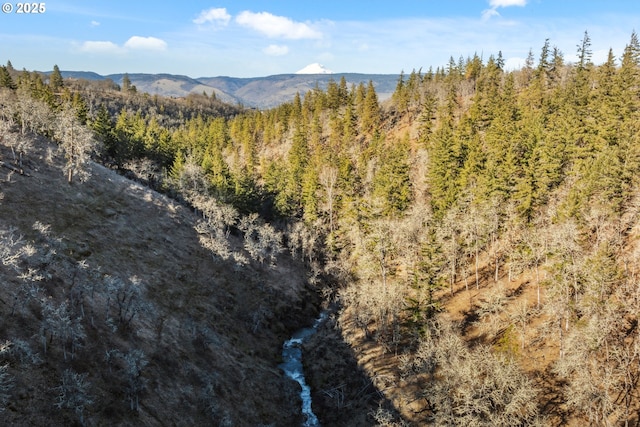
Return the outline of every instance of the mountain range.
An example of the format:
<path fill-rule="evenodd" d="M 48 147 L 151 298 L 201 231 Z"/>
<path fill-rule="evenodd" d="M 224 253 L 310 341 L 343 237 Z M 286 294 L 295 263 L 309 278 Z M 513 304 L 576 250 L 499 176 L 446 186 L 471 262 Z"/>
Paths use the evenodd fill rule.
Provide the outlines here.
<path fill-rule="evenodd" d="M 172 97 L 182 97 L 192 93 L 206 93 L 210 95 L 214 93 L 217 98 L 224 102 L 256 108 L 270 108 L 292 100 L 296 93 L 303 94 L 317 87 L 324 90 L 331 79 L 338 83 L 343 76 L 349 86 L 372 81 L 380 100 L 384 100 L 390 97 L 395 89 L 399 75 L 390 74 L 331 73 L 320 66 L 311 68 L 309 66 L 294 74 L 282 74 L 263 77 L 241 78 L 224 76 L 192 78 L 184 75 L 131 73 L 127 74 L 131 82 L 139 92 Z M 103 75 L 88 71 L 61 71 L 62 77 L 67 78 L 94 80 L 110 79 L 118 84 L 122 84 L 124 73 L 117 74 Z M 323 71 L 317 74 L 311 74 L 303 73 L 307 69 Z"/>

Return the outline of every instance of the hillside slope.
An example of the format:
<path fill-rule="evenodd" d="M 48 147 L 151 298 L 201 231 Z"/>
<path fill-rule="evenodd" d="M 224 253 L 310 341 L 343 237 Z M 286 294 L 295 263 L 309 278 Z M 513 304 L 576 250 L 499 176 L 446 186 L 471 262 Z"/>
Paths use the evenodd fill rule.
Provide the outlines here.
<path fill-rule="evenodd" d="M 3 425 L 88 425 L 290 425 L 299 419 L 299 401 L 295 387 L 277 368 L 282 344 L 290 333 L 315 314 L 313 295 L 306 290 L 305 271 L 285 254 L 280 255 L 275 266 L 251 262 L 243 266 L 218 258 L 201 246 L 195 229 L 196 218 L 190 210 L 95 163 L 91 167 L 92 178 L 84 184 L 67 185 L 55 146 L 40 138 L 25 160 L 26 176 L 1 168 L 0 235 L 2 242 L 0 334 L 0 394 L 6 404 Z M 11 151 L 0 145 L 1 159 L 11 159 Z M 229 239 L 241 251 L 238 236 Z"/>
<path fill-rule="evenodd" d="M 131 73 L 127 75 L 138 92 L 170 97 L 185 97 L 190 94 L 215 93 L 217 99 L 230 104 L 242 104 L 249 107 L 262 108 L 271 108 L 292 100 L 296 93 L 303 94 L 317 87 L 325 90 L 330 79 L 337 82 L 344 76 L 348 86 L 361 84 L 366 84 L 369 80 L 373 81 L 379 96 L 383 100 L 389 98 L 394 90 L 398 79 L 398 75 L 362 74 L 352 73 L 330 74 L 288 74 L 248 78 L 240 78 L 223 76 L 192 78 L 180 75 Z M 91 72 L 62 71 L 62 75 L 66 78 L 93 80 L 110 79 L 121 85 L 124 74 L 116 74 L 101 76 Z"/>

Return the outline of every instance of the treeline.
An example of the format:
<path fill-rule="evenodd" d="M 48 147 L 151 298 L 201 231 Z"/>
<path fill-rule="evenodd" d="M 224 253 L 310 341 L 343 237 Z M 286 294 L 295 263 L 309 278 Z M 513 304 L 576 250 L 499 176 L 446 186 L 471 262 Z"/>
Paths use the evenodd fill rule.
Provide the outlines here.
<path fill-rule="evenodd" d="M 181 99 L 166 98 L 138 92 L 125 75 L 122 88 L 109 79 L 93 81 L 78 79 L 63 79 L 57 66 L 48 74 L 15 70 L 10 62 L 0 68 L 0 88 L 4 88 L 3 97 L 6 112 L 17 105 L 24 111 L 17 119 L 23 131 L 28 130 L 48 136 L 53 136 L 46 116 L 67 109 L 74 113 L 80 125 L 93 129 L 96 139 L 103 145 L 97 154 L 103 163 L 122 169 L 148 158 L 159 169 L 172 165 L 176 152 L 169 140 L 171 131 L 198 117 L 232 117 L 240 112 L 242 108 L 220 102 L 213 96 L 193 94 Z"/>

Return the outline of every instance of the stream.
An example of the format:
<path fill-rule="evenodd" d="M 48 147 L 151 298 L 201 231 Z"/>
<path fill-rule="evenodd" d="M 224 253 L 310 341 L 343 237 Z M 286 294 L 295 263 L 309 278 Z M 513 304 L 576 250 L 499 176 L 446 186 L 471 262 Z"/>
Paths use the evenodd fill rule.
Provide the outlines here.
<path fill-rule="evenodd" d="M 302 414 L 306 417 L 302 427 L 321 427 L 317 417 L 313 412 L 312 408 L 311 389 L 306 383 L 304 375 L 304 370 L 302 362 L 302 345 L 304 341 L 315 333 L 319 325 L 326 319 L 328 315 L 327 311 L 323 311 L 315 321 L 312 327 L 304 328 L 298 331 L 288 340 L 283 344 L 282 355 L 283 362 L 279 366 L 288 377 L 298 382 L 301 388 L 300 396 L 302 401 Z"/>

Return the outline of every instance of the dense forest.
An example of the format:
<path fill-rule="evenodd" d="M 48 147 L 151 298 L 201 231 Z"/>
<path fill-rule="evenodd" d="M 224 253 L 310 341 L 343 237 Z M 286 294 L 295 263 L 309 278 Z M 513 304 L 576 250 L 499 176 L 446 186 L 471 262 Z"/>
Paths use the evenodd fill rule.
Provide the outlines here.
<path fill-rule="evenodd" d="M 244 234 L 250 258 L 272 264 L 283 247 L 296 248 L 313 281 L 322 284 L 324 297 L 340 306 L 333 323 L 381 393 L 390 400 L 398 413 L 381 407 L 371 415 L 379 425 L 639 425 L 640 295 L 636 270 L 639 265 L 640 87 L 640 42 L 635 31 L 618 59 L 611 50 L 605 63 L 593 64 L 590 38 L 586 31 L 570 58 L 546 40 L 537 56 L 531 51 L 522 69 L 506 72 L 501 54 L 453 59 L 444 67 L 400 73 L 393 98 L 381 103 L 371 82 L 348 87 L 344 79 L 295 97 L 293 101 L 268 110 L 250 110 L 228 106 L 204 94 L 174 101 L 135 92 L 135 88 L 61 78 L 56 67 L 50 76 L 14 70 L 10 63 L 0 69 L 0 98 L 3 132 L 34 133 L 53 138 L 65 149 L 69 184 L 80 178 L 89 156 L 196 210 L 203 217 L 198 229 L 201 243 L 221 259 L 248 262 L 229 245 L 229 234 Z M 329 374 L 314 373 L 310 380 L 327 412 L 341 409 L 343 400 L 322 398 L 320 390 L 335 389 Z M 8 140 L 14 155 L 10 167 L 19 169 L 30 153 L 22 138 Z M 65 118 L 65 130 L 76 126 L 90 133 L 63 133 L 54 125 Z"/>

